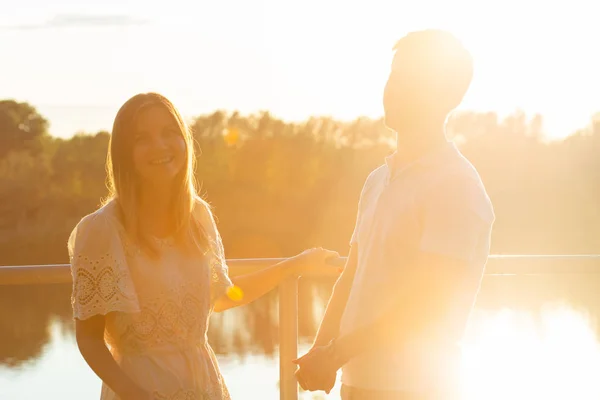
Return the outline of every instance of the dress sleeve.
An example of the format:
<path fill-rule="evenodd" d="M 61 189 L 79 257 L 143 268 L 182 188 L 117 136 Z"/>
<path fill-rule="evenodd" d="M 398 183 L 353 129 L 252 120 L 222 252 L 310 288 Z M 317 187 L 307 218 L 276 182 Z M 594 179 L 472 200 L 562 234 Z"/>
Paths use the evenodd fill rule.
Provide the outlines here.
<path fill-rule="evenodd" d="M 211 249 L 208 255 L 210 270 L 210 293 L 211 305 L 213 305 L 217 299 L 226 294 L 227 290 L 234 286 L 228 275 L 228 268 L 225 256 L 224 247 L 213 216 L 208 207 L 204 202 L 198 201 L 196 205 L 199 216 L 199 222 L 206 233 L 210 242 Z"/>
<path fill-rule="evenodd" d="M 73 283 L 71 300 L 74 318 L 84 320 L 95 315 L 105 315 L 111 312 L 121 312 L 134 313 L 140 311 L 135 288 L 128 267 L 124 246 L 115 222 L 101 212 L 96 212 L 85 217 L 79 222 L 70 235 L 68 246 Z"/>

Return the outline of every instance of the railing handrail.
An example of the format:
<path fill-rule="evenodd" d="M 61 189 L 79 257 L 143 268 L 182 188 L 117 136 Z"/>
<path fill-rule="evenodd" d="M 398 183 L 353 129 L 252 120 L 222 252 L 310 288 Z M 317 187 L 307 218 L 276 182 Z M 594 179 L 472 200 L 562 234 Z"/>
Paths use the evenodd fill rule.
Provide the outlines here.
<path fill-rule="evenodd" d="M 72 279 L 70 268 L 70 264 L 41 264 L 39 265 L 22 265 L 0 266 L 0 286 L 5 285 L 53 284 L 56 283 L 70 283 Z M 235 276 L 260 270 L 284 260 L 286 258 L 257 258 L 253 259 L 231 259 L 227 260 L 230 275 Z"/>
<path fill-rule="evenodd" d="M 485 271 L 486 275 L 526 275 L 549 274 L 581 274 L 600 273 L 600 254 L 585 254 L 563 255 L 490 255 Z M 16 285 L 66 283 L 71 282 L 70 264 L 43 264 L 41 265 L 22 265 L 0 266 L 0 285 Z M 259 270 L 284 260 L 286 258 L 256 258 L 252 259 L 231 259 L 227 260 L 231 275 L 234 276 Z"/>

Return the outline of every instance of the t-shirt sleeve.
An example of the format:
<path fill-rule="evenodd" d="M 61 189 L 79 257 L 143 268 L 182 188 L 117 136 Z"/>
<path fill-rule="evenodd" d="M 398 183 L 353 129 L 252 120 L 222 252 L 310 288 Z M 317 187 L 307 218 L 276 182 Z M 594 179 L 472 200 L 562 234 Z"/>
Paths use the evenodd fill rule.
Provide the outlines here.
<path fill-rule="evenodd" d="M 358 208 L 356 218 L 354 229 L 350 241 L 350 246 L 351 246 L 357 243 L 359 239 L 360 228 L 363 220 L 363 211 L 366 201 L 368 191 L 369 192 L 375 178 L 375 176 L 378 170 L 374 170 L 366 179 L 361 192 L 358 204 Z"/>
<path fill-rule="evenodd" d="M 491 203 L 482 185 L 472 178 L 466 177 L 459 177 L 448 179 L 427 191 L 422 202 L 422 234 L 420 242 L 420 250 L 426 252 L 464 261 L 472 260 L 481 241 L 490 235 L 495 217 Z"/>
<path fill-rule="evenodd" d="M 111 312 L 126 312 L 131 313 L 140 311 L 135 289 L 128 267 L 123 243 L 114 222 L 107 216 L 100 213 L 94 213 L 83 218 L 73 230 L 68 241 L 68 248 L 70 260 L 70 266 L 73 282 L 71 300 L 74 318 L 84 320 L 95 315 L 105 315 Z"/>

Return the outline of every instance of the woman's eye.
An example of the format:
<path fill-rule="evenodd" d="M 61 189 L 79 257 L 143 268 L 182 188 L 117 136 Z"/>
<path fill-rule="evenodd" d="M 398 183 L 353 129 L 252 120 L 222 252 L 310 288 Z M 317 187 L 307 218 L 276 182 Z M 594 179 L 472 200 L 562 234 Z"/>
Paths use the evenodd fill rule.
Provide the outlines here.
<path fill-rule="evenodd" d="M 137 143 L 142 143 L 146 140 L 146 136 L 142 135 L 136 135 L 134 138 L 134 142 Z"/>

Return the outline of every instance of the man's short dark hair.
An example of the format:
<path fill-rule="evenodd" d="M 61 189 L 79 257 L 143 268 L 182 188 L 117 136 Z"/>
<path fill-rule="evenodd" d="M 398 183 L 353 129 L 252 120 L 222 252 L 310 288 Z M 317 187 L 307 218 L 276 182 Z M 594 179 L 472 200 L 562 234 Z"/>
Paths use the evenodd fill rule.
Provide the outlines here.
<path fill-rule="evenodd" d="M 470 53 L 454 35 L 442 30 L 431 29 L 412 32 L 400 39 L 393 48 L 395 52 L 392 74 L 399 74 L 404 78 L 414 80 L 415 87 L 429 92 L 432 96 L 437 97 L 445 102 L 450 111 L 461 102 L 471 83 L 473 76 L 473 60 Z"/>

